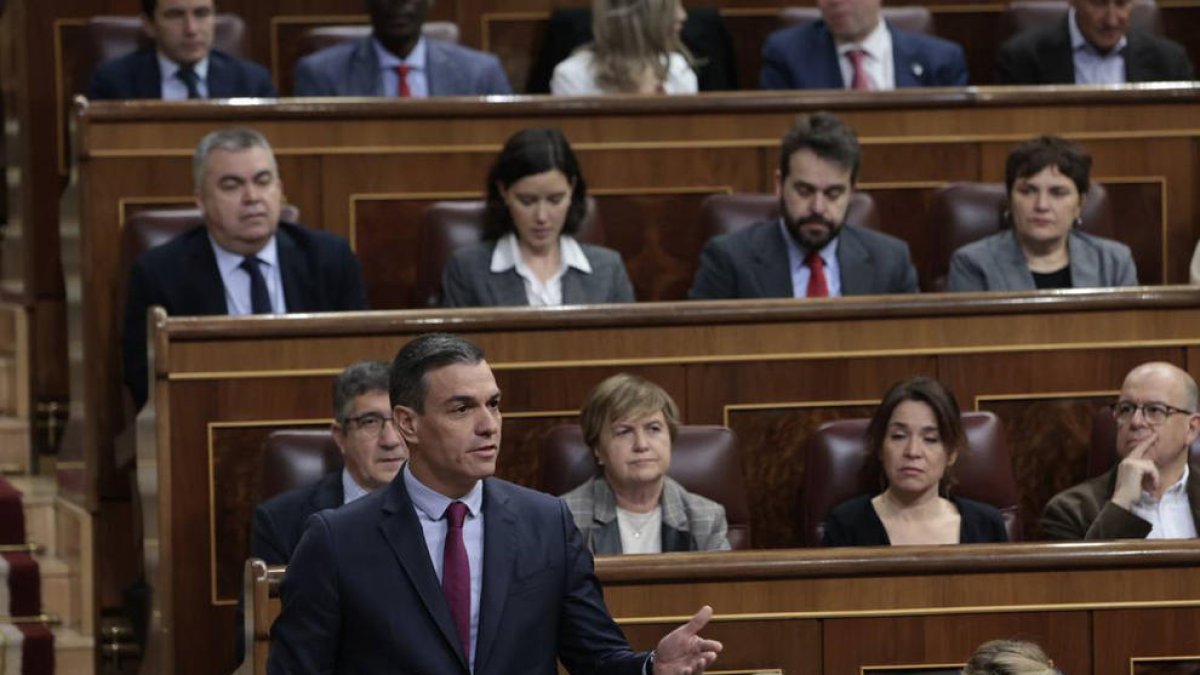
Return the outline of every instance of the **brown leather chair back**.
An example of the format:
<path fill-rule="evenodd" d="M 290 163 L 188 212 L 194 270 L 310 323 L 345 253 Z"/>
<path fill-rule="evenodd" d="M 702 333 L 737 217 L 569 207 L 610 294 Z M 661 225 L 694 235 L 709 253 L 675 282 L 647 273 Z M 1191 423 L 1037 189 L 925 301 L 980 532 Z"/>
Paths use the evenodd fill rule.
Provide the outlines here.
<path fill-rule="evenodd" d="M 892 26 L 903 30 L 930 35 L 936 35 L 933 15 L 928 8 L 921 6 L 900 6 L 898 7 L 882 7 L 881 13 L 886 22 Z M 809 24 L 821 18 L 820 10 L 816 7 L 789 7 L 783 9 L 780 14 L 781 22 L 786 26 Z"/>
<path fill-rule="evenodd" d="M 671 463 L 667 474 L 689 491 L 716 501 L 725 507 L 729 541 L 732 549 L 747 549 L 751 547 L 750 511 L 735 435 L 730 429 L 720 426 L 682 425 L 673 444 Z M 542 438 L 540 458 L 540 490 L 561 496 L 599 473 L 593 453 L 584 441 L 579 425 L 565 425 L 553 428 Z"/>
<path fill-rule="evenodd" d="M 328 472 L 341 470 L 343 461 L 329 428 L 299 428 L 274 430 L 263 443 L 262 458 L 259 469 L 259 503 L 289 490 L 315 483 Z"/>
<path fill-rule="evenodd" d="M 1117 463 L 1116 436 L 1117 426 L 1110 409 L 1106 407 L 1099 410 L 1094 414 L 1092 423 L 1091 442 L 1087 456 L 1086 473 L 1087 478 L 1095 477 L 1104 473 Z M 1200 466 L 1200 436 L 1192 444 L 1190 450 L 1190 461 L 1193 466 Z"/>
<path fill-rule="evenodd" d="M 998 232 L 1008 226 L 1003 215 L 1008 206 L 1004 183 L 954 182 L 935 191 L 930 216 L 929 231 L 934 234 L 937 243 L 931 292 L 939 292 L 945 290 L 951 255 L 961 247 Z M 1112 239 L 1115 231 L 1108 195 L 1102 184 L 1092 182 L 1083 206 L 1081 230 L 1090 234 Z"/>
<path fill-rule="evenodd" d="M 840 420 L 826 423 L 810 436 L 807 444 L 801 500 L 802 535 L 806 546 L 820 546 L 825 520 L 837 505 L 859 495 L 879 493 L 882 484 L 876 463 L 867 462 L 863 438 L 870 420 L 863 418 Z M 961 453 L 953 469 L 957 482 L 953 489 L 954 494 L 992 505 L 1002 512 L 1010 541 L 1019 537 L 1018 498 L 1002 422 L 991 412 L 968 412 L 961 415 L 969 447 Z"/>
<path fill-rule="evenodd" d="M 486 205 L 482 200 L 435 201 L 426 207 L 423 213 L 421 243 L 422 248 L 421 267 L 417 273 L 415 296 L 418 306 L 436 307 L 441 305 L 441 284 L 443 271 L 452 254 L 459 249 L 477 243 L 481 240 L 484 228 Z M 593 198 L 589 196 L 586 214 L 575 237 L 580 241 L 597 245 L 605 244 L 605 233 Z"/>
<path fill-rule="evenodd" d="M 740 230 L 759 221 L 777 219 L 779 215 L 779 198 L 772 194 L 764 193 L 711 194 L 700 203 L 700 225 L 711 237 Z M 866 192 L 856 191 L 852 194 L 845 219 L 847 223 L 871 229 L 879 229 L 879 216 L 872 198 Z"/>
<path fill-rule="evenodd" d="M 1065 0 L 1014 0 L 1007 5 L 1004 21 L 1005 34 L 1010 36 L 1030 28 L 1060 21 L 1068 15 L 1069 3 Z M 1130 19 L 1130 27 L 1136 29 L 1158 35 L 1162 34 L 1162 24 L 1159 10 L 1154 0 L 1135 0 Z"/>

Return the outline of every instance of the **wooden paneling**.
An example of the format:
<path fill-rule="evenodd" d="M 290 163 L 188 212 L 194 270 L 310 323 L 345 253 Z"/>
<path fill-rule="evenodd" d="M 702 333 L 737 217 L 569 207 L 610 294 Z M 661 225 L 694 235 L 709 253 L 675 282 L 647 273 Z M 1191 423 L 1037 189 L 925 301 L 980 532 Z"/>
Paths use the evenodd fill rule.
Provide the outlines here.
<path fill-rule="evenodd" d="M 1095 637 L 1094 647 L 1095 675 L 1118 675 L 1185 674 L 1194 673 L 1200 665 L 1200 633 L 1194 629 L 1200 622 L 1200 608 L 1188 608 L 1151 610 L 1143 609 L 1116 609 L 1094 613 Z"/>
<path fill-rule="evenodd" d="M 227 604 L 239 570 L 237 530 L 246 526 L 253 503 L 253 465 L 264 428 L 329 418 L 329 379 L 352 360 L 388 358 L 412 335 L 429 330 L 453 330 L 483 345 L 503 391 L 506 421 L 499 475 L 517 482 L 537 486 L 538 440 L 546 428 L 572 419 L 587 390 L 614 372 L 631 371 L 661 383 L 675 397 L 687 423 L 726 423 L 739 434 L 757 547 L 791 547 L 799 541 L 794 529 L 806 434 L 824 419 L 866 415 L 888 384 L 915 373 L 938 375 L 956 391 L 965 409 L 995 410 L 1007 425 L 1025 511 L 1036 515 L 1052 491 L 1082 476 L 1082 436 L 1091 411 L 1117 388 L 1126 371 L 1141 361 L 1163 359 L 1191 369 L 1200 312 L 1200 292 L 1186 287 L 1040 294 L 957 295 L 798 301 L 721 302 L 565 308 L 550 314 L 525 309 L 449 310 L 258 318 L 159 318 L 153 401 L 140 422 L 157 432 L 138 440 L 143 502 L 147 510 L 149 564 L 163 623 L 157 630 L 190 635 L 185 644 L 173 644 L 173 673 L 218 672 L 232 666 L 233 608 Z M 1166 583 L 1130 584 L 1079 571 L 1027 588 L 1028 580 L 1003 573 L 919 582 L 865 581 L 851 597 L 842 585 L 782 588 L 689 580 L 626 596 L 610 587 L 608 598 L 619 618 L 694 612 L 698 599 L 718 605 L 718 612 L 781 612 L 816 606 L 835 612 L 918 607 L 916 598 L 963 599 L 961 604 L 1015 605 L 1083 598 L 1091 602 L 1171 600 L 1190 582 L 1178 575 Z M 741 652 L 736 662 L 758 666 L 751 652 Z M 762 603 L 742 610 L 743 595 Z"/>

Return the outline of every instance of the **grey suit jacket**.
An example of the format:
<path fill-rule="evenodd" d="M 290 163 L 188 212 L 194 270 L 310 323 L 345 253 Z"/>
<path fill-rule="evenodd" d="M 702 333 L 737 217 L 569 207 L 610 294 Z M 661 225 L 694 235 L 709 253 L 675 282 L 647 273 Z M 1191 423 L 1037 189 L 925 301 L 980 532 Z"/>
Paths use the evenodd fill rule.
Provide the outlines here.
<path fill-rule="evenodd" d="M 1075 84 L 1073 51 L 1070 42 L 1068 18 L 1058 22 L 1026 30 L 1006 42 L 998 52 L 996 64 L 996 84 Z M 1126 69 L 1126 82 L 1170 81 L 1185 81 L 1194 79 L 1193 68 L 1185 49 L 1175 42 L 1137 30 L 1127 32 L 1127 45 L 1123 53 Z"/>
<path fill-rule="evenodd" d="M 662 552 L 725 550 L 731 549 L 727 537 L 727 524 L 724 507 L 716 502 L 688 492 L 677 482 L 667 476 L 660 502 L 662 507 Z M 616 511 L 616 498 L 605 478 L 599 475 L 562 496 L 588 548 L 596 555 L 621 554 L 622 549 Z"/>
<path fill-rule="evenodd" d="M 383 96 L 380 62 L 373 46 L 371 37 L 332 46 L 309 55 L 299 61 L 296 66 L 294 96 Z M 425 39 L 428 50 L 427 73 L 430 96 L 464 96 L 507 95 L 512 93 L 506 76 L 496 56 L 436 39 Z"/>
<path fill-rule="evenodd" d="M 456 251 L 443 272 L 442 289 L 442 304 L 446 307 L 523 306 L 528 304 L 523 280 L 514 268 L 497 274 L 490 271 L 491 259 L 497 242 L 491 240 Z M 563 305 L 619 303 L 635 302 L 633 289 L 620 255 L 612 249 L 581 243 L 584 254 L 593 269 L 590 275 L 574 268 L 568 268 L 562 279 Z"/>
<path fill-rule="evenodd" d="M 1041 520 L 1041 527 L 1046 539 L 1058 540 L 1145 538 L 1153 528 L 1150 523 L 1110 501 L 1115 485 L 1118 467 L 1114 466 L 1108 472 L 1067 489 L 1054 496 L 1044 509 Z M 1200 468 L 1192 464 L 1186 488 L 1194 522 L 1200 527 Z"/>
<path fill-rule="evenodd" d="M 947 291 L 1005 291 L 1032 290 L 1036 288 L 1032 273 L 1018 244 L 1014 233 L 1011 228 L 962 247 L 951 257 Z M 1072 288 L 1085 288 L 1138 285 L 1136 267 L 1129 248 L 1121 243 L 1073 230 L 1068 239 Z"/>
<path fill-rule="evenodd" d="M 785 239 L 777 221 L 764 221 L 735 232 L 714 237 L 705 246 L 689 295 L 690 299 L 714 299 L 794 297 Z M 906 243 L 889 235 L 850 225 L 842 225 L 837 253 L 840 272 L 842 295 L 862 295 L 918 292 L 917 278 Z"/>

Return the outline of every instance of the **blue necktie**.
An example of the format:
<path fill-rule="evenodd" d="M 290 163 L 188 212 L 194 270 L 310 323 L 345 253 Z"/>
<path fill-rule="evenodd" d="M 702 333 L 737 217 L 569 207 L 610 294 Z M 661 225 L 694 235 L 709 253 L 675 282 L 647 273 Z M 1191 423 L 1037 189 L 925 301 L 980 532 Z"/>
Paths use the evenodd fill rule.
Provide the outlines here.
<path fill-rule="evenodd" d="M 240 266 L 247 271 L 250 278 L 250 294 L 252 314 L 269 314 L 273 312 L 272 305 L 265 281 L 260 268 L 261 262 L 256 256 L 246 256 Z"/>

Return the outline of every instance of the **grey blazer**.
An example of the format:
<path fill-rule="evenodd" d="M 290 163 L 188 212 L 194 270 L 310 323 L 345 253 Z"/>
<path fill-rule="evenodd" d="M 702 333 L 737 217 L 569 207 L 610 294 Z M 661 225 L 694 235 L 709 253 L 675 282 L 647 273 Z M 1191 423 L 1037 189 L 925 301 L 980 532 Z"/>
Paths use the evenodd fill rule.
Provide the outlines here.
<path fill-rule="evenodd" d="M 296 66 L 293 96 L 383 96 L 383 90 L 380 63 L 371 36 L 320 50 L 301 59 Z M 508 80 L 496 56 L 436 39 L 427 39 L 427 73 L 430 96 L 462 96 L 507 95 L 512 93 Z"/>
<path fill-rule="evenodd" d="M 1032 290 L 1036 288 L 1032 274 L 1013 232 L 1011 228 L 962 247 L 951 257 L 947 291 L 1005 291 Z M 1068 236 L 1072 288 L 1088 288 L 1138 285 L 1136 267 L 1129 247 L 1121 243 L 1074 230 Z"/>
<path fill-rule="evenodd" d="M 662 552 L 728 550 L 730 546 L 727 537 L 727 524 L 724 507 L 716 502 L 688 492 L 677 482 L 667 476 L 660 502 L 662 507 Z M 589 549 L 596 555 L 622 554 L 622 549 L 616 511 L 616 498 L 605 478 L 599 475 L 562 496 Z"/>
<path fill-rule="evenodd" d="M 689 295 L 691 299 L 789 298 L 794 296 L 786 244 L 778 221 L 763 221 L 738 231 L 714 237 L 705 245 Z M 839 235 L 838 257 L 842 296 L 918 292 L 917 278 L 906 243 L 889 235 L 850 225 L 843 225 Z"/>
<path fill-rule="evenodd" d="M 456 251 L 444 269 L 442 281 L 442 305 L 446 307 L 521 306 L 528 305 L 524 282 L 515 269 L 494 273 L 489 270 L 496 241 L 488 241 Z M 568 268 L 562 279 L 563 305 L 621 303 L 635 302 L 635 295 L 620 255 L 611 249 L 580 243 L 583 252 L 592 268 L 590 275 L 574 268 Z"/>
<path fill-rule="evenodd" d="M 1040 522 L 1043 534 L 1047 539 L 1056 540 L 1110 539 L 1124 539 L 1145 538 L 1152 531 L 1151 523 L 1113 503 L 1111 497 L 1114 491 L 1118 467 L 1115 466 L 1106 473 L 1083 482 L 1057 494 L 1045 506 Z M 1192 463 L 1186 488 L 1194 521 L 1200 526 L 1200 467 Z"/>

